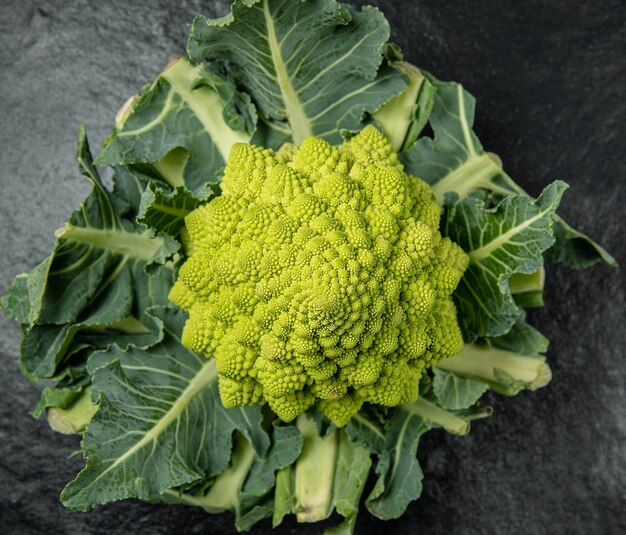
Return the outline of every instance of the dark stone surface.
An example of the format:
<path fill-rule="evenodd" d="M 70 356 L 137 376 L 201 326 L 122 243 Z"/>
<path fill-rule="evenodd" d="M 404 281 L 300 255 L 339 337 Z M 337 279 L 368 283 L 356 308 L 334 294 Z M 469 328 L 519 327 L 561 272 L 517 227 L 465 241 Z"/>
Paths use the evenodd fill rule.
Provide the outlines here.
<path fill-rule="evenodd" d="M 433 431 L 422 442 L 419 454 L 426 475 L 423 498 L 400 520 L 384 524 L 363 513 L 356 528 L 359 535 L 388 530 L 394 533 L 465 534 L 598 534 L 626 533 L 626 398 L 624 272 L 601 266 L 576 273 L 560 267 L 548 268 L 547 306 L 530 317 L 552 340 L 549 360 L 554 372 L 554 382 L 546 389 L 509 399 L 492 397 L 496 411 L 492 419 L 476 423 L 470 436 L 459 438 Z M 461 81 L 478 98 L 476 128 L 485 146 L 501 156 L 509 172 L 534 194 L 555 177 L 567 180 L 572 186 L 561 208 L 562 216 L 600 241 L 625 265 L 626 247 L 623 239 L 626 114 L 626 4 L 619 0 L 588 2 L 570 0 L 398 1 L 375 1 L 391 20 L 394 40 L 403 48 L 409 60 L 443 78 Z M 188 24 L 195 13 L 224 14 L 227 2 L 116 0 L 98 3 L 81 0 L 3 0 L 0 15 L 0 294 L 16 274 L 32 267 L 51 250 L 54 229 L 59 227 L 88 191 L 74 169 L 73 149 L 77 124 L 85 123 L 95 148 L 110 129 L 115 112 L 134 91 L 158 72 L 171 54 L 182 52 Z M 66 459 L 79 446 L 76 438 L 56 435 L 28 415 L 40 391 L 20 376 L 17 364 L 19 330 L 12 322 L 0 321 L 0 449 L 0 532 L 12 534 L 66 533 L 97 534 L 234 533 L 229 515 L 212 516 L 190 509 L 125 502 L 101 508 L 87 515 L 68 512 L 59 504 L 58 493 L 82 465 L 80 458 Z M 317 533 L 319 528 L 289 524 L 278 532 Z M 266 521 L 254 533 L 269 533 L 272 527 Z"/>

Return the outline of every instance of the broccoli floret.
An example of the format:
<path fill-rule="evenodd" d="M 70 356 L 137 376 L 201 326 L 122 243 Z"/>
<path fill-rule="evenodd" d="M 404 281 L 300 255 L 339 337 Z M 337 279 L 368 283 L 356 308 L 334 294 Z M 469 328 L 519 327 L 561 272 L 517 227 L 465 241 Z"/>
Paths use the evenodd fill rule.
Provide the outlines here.
<path fill-rule="evenodd" d="M 305 139 L 300 147 L 290 146 L 276 155 L 273 151 L 245 144 L 234 145 L 222 180 L 222 195 L 187 215 L 185 240 L 189 256 L 169 297 L 190 313 L 183 334 L 183 343 L 193 350 L 217 358 L 220 392 L 225 407 L 267 402 L 280 419 L 290 421 L 314 404 L 340 427 L 366 402 L 392 406 L 416 400 L 422 368 L 462 350 L 462 340 L 451 295 L 469 262 L 463 250 L 439 233 L 440 208 L 427 184 L 406 174 L 386 138 L 371 125 L 338 148 L 312 136 Z"/>

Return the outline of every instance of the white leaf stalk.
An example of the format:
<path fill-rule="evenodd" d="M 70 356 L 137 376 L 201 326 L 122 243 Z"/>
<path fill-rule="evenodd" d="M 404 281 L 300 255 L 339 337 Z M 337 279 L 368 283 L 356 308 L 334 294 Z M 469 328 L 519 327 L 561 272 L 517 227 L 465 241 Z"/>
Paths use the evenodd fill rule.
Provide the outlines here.
<path fill-rule="evenodd" d="M 336 431 L 323 438 L 318 434 L 315 422 L 308 418 L 304 413 L 297 418 L 297 426 L 303 436 L 303 443 L 302 452 L 295 465 L 295 493 L 297 501 L 296 508 L 296 517 L 298 522 L 317 522 L 330 516 L 333 493 L 333 485 L 339 444 L 338 435 Z"/>
<path fill-rule="evenodd" d="M 543 356 L 539 355 L 524 355 L 495 347 L 484 346 L 476 344 L 467 344 L 458 355 L 440 361 L 436 364 L 440 369 L 473 379 L 485 381 L 492 384 L 499 384 L 510 389 L 507 393 L 514 394 L 525 388 L 533 390 L 546 386 L 550 382 L 552 375 L 551 371 Z"/>

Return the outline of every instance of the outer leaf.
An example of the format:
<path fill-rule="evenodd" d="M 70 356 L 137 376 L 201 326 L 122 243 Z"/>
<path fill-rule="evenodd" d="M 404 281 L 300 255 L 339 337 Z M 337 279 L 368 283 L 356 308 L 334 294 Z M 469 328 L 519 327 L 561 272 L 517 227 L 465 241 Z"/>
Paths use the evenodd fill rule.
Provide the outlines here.
<path fill-rule="evenodd" d="M 337 428 L 329 418 L 316 408 L 315 407 L 308 410 L 307 413 L 308 417 L 315 422 L 317 430 L 318 435 L 323 438 L 328 436 L 332 434 Z"/>
<path fill-rule="evenodd" d="M 114 171 L 113 178 L 114 187 L 113 190 L 113 198 L 118 200 L 118 213 L 129 216 L 133 219 L 138 214 L 142 196 L 149 183 L 153 178 L 144 174 L 137 170 L 129 167 L 117 166 Z"/>
<path fill-rule="evenodd" d="M 22 342 L 20 348 L 20 368 L 23 374 L 32 381 L 44 378 L 51 378 L 56 375 L 60 364 L 69 353 L 69 349 L 75 335 L 80 327 L 69 323 L 61 326 L 53 325 L 36 325 L 29 329 L 26 325 L 22 325 Z"/>
<path fill-rule="evenodd" d="M 293 465 L 289 465 L 277 472 L 276 477 L 274 507 L 272 518 L 272 526 L 276 527 L 281 524 L 285 516 L 294 512 L 296 507 L 295 482 L 295 470 Z"/>
<path fill-rule="evenodd" d="M 422 131 L 427 124 L 434 104 L 434 98 L 437 91 L 429 80 L 424 78 L 419 90 L 416 101 L 411 114 L 411 122 L 401 150 L 406 151 L 410 149 L 417 140 Z"/>
<path fill-rule="evenodd" d="M 97 316 L 97 323 L 108 323 L 122 319 L 130 313 L 132 289 L 130 272 L 138 262 L 143 266 L 156 262 L 163 262 L 177 250 L 178 246 L 171 241 L 134 226 L 118 217 L 109 194 L 103 186 L 92 162 L 84 130 L 79 131 L 78 162 L 81 173 L 93 186 L 93 190 L 79 211 L 74 212 L 66 225 L 56 233 L 58 238 L 53 255 L 28 274 L 27 284 L 31 307 L 29 317 L 31 323 L 60 325 L 79 319 L 79 315 L 89 308 L 91 318 Z"/>
<path fill-rule="evenodd" d="M 227 124 L 222 114 L 227 103 L 205 83 L 207 76 L 214 76 L 201 66 L 193 67 L 184 59 L 177 57 L 159 76 L 153 83 L 143 89 L 127 110 L 122 111 L 117 125 L 97 159 L 97 165 L 125 165 L 143 163 L 155 164 L 159 174 L 173 186 L 185 185 L 189 190 L 200 196 L 210 193 L 207 183 L 217 183 L 233 143 L 250 141 L 250 134 L 244 130 L 233 131 Z M 169 153 L 169 160 L 163 160 Z"/>
<path fill-rule="evenodd" d="M 197 78 L 194 84 L 194 89 L 203 85 L 208 86 L 211 90 L 218 94 L 225 104 L 222 114 L 225 122 L 231 129 L 236 131 L 241 130 L 251 133 L 256 129 L 257 117 L 256 109 L 249 95 L 238 91 L 233 81 L 228 78 L 225 72 L 220 73 L 218 65 L 207 64 L 203 75 Z"/>
<path fill-rule="evenodd" d="M 343 430 L 338 430 L 339 436 L 339 447 L 336 464 L 332 504 L 337 513 L 341 514 L 345 520 L 338 526 L 325 531 L 325 535 L 350 535 L 354 529 L 359 508 L 361 496 L 367 481 L 372 462 L 368 449 L 351 441 L 347 433 Z"/>
<path fill-rule="evenodd" d="M 386 432 L 385 448 L 379 458 L 376 468 L 378 479 L 372 491 L 365 502 L 367 509 L 375 516 L 382 519 L 398 518 L 404 513 L 409 503 L 417 499 L 421 495 L 423 474 L 416 457 L 417 446 L 421 435 L 431 427 L 418 415 L 405 406 L 399 406 L 395 413 Z"/>
<path fill-rule="evenodd" d="M 277 427 L 273 431 L 273 444 L 266 459 L 256 458 L 239 496 L 242 506 L 236 518 L 236 525 L 238 530 L 249 531 L 255 523 L 262 519 L 272 515 L 274 510 L 274 500 L 272 491 L 275 485 L 277 471 L 295 462 L 300 453 L 302 446 L 302 437 L 295 426 Z"/>
<path fill-rule="evenodd" d="M 435 90 L 434 103 L 429 119 L 435 138 L 423 137 L 417 140 L 410 150 L 400 154 L 407 172 L 429 183 L 441 203 L 446 192 L 455 192 L 462 198 L 469 195 L 480 188 L 484 188 L 506 195 L 518 192 L 517 185 L 501 170 L 497 160 L 485 152 L 472 127 L 474 119 L 475 98 L 459 84 L 452 82 L 440 82 L 428 74 L 428 78 Z"/>
<path fill-rule="evenodd" d="M 134 262 L 120 273 L 115 284 L 119 288 L 119 292 L 102 294 L 118 296 L 119 299 L 107 300 L 99 306 L 86 308 L 81 314 L 82 320 L 59 325 L 23 325 L 23 335 L 21 347 L 20 366 L 22 373 L 33 381 L 43 378 L 53 378 L 62 374 L 68 359 L 80 351 L 84 360 L 94 349 L 104 349 L 114 343 L 125 350 L 130 344 L 140 347 L 146 347 L 159 341 L 162 337 L 161 322 L 146 312 L 151 306 L 168 304 L 167 295 L 173 283 L 173 270 L 164 267 L 154 270 L 149 274 L 145 272 L 145 263 Z"/>
<path fill-rule="evenodd" d="M 120 205 L 104 187 L 92 162 L 84 130 L 80 129 L 77 156 L 81 174 L 93 184 L 93 190 L 81 207 L 57 233 L 58 237 L 53 254 L 29 273 L 18 276 L 4 301 L 8 314 L 16 317 L 24 326 L 20 365 L 24 374 L 32 380 L 55 377 L 61 373 L 60 367 L 69 356 L 86 347 L 105 347 L 115 339 L 121 346 L 131 343 L 142 345 L 155 342 L 160 336 L 159 325 L 143 313 L 148 306 L 167 303 L 167 293 L 172 284 L 173 272 L 168 268 L 146 270 L 150 264 L 163 262 L 179 247 L 171 239 L 158 236 L 123 219 L 118 212 Z"/>
<path fill-rule="evenodd" d="M 459 310 L 459 318 L 466 340 L 470 341 L 481 336 L 496 336 L 506 333 L 521 314 L 521 309 L 515 304 L 508 285 L 508 279 L 514 273 L 533 273 L 543 265 L 543 252 L 553 244 L 552 217 L 567 186 L 562 182 L 557 181 L 546 188 L 536 201 L 524 195 L 508 196 L 493 209 L 488 209 L 483 200 L 473 197 L 463 199 L 452 206 L 448 214 L 445 231 L 446 235 L 461 246 L 470 258 L 470 264 L 454 294 Z"/>
<path fill-rule="evenodd" d="M 422 137 L 408 151 L 401 154 L 407 172 L 429 182 L 437 198 L 442 201 L 446 193 L 454 192 L 463 198 L 482 188 L 501 196 L 516 194 L 526 194 L 524 190 L 504 172 L 498 157 L 485 152 L 472 128 L 474 119 L 475 99 L 457 83 L 440 81 L 428 74 L 428 78 L 436 90 L 434 105 L 429 120 L 435 138 Z M 614 258 L 587 236 L 573 229 L 555 214 L 554 221 L 555 246 L 548 252 L 550 260 L 574 267 L 586 267 L 603 260 L 613 267 L 618 266 Z"/>
<path fill-rule="evenodd" d="M 0 298 L 0 309 L 4 309 L 7 317 L 16 319 L 20 323 L 24 324 L 29 322 L 30 310 L 30 302 L 27 285 L 28 277 L 28 273 L 22 273 L 16 277 L 8 289 L 7 295 Z"/>
<path fill-rule="evenodd" d="M 87 465 L 64 490 L 61 499 L 69 509 L 87 510 L 97 505 L 129 497 L 148 499 L 170 488 L 197 482 L 220 473 L 227 466 L 230 456 L 232 434 L 237 429 L 250 441 L 259 455 L 264 455 L 269 445 L 268 437 L 261 427 L 262 418 L 259 406 L 226 411 L 220 403 L 214 362 L 191 352 L 181 345 L 180 336 L 185 319 L 183 311 L 164 308 L 154 310 L 164 323 L 165 336 L 161 342 L 146 351 L 132 347 L 125 352 L 115 345 L 106 351 L 92 355 L 89 364 L 93 379 L 93 389 L 100 405 L 84 436 L 83 443 Z"/>
<path fill-rule="evenodd" d="M 211 482 L 205 485 L 197 492 L 183 492 L 173 489 L 160 496 L 155 497 L 152 501 L 183 504 L 201 507 L 211 513 L 230 511 L 234 513 L 236 526 L 239 531 L 248 531 L 259 521 L 271 515 L 274 509 L 272 490 L 275 484 L 276 471 L 290 466 L 299 455 L 302 445 L 302 439 L 295 426 L 275 426 L 272 435 L 272 445 L 266 457 L 259 457 L 252 446 L 241 437 L 237 437 L 236 443 L 229 467 Z"/>
<path fill-rule="evenodd" d="M 244 486 L 241 490 L 241 499 L 253 498 L 263 496 L 273 488 L 276 471 L 292 464 L 298 457 L 302 447 L 302 437 L 295 426 L 275 425 L 272 434 L 272 446 L 266 458 L 256 457 Z"/>
<path fill-rule="evenodd" d="M 159 233 L 167 234 L 177 238 L 184 223 L 184 217 L 199 205 L 199 200 L 184 187 L 177 187 L 173 192 L 168 192 L 158 187 L 154 182 L 150 182 L 142 196 L 137 221 L 145 224 Z"/>
<path fill-rule="evenodd" d="M 438 404 L 443 408 L 449 410 L 459 410 L 468 408 L 476 403 L 479 399 L 488 389 L 488 384 L 459 376 L 448 372 L 434 366 L 433 370 L 434 376 L 433 387 L 433 391 L 437 399 Z"/>
<path fill-rule="evenodd" d="M 376 8 L 366 7 L 359 13 L 333 0 L 310 0 L 305 2 L 270 0 L 234 1 L 230 15 L 219 19 L 195 18 L 187 49 L 193 62 L 205 61 L 227 62 L 235 81 L 249 93 L 271 132 L 265 134 L 264 145 L 278 146 L 285 141 L 294 141 L 297 145 L 308 135 L 313 134 L 335 144 L 341 141 L 340 129 L 359 130 L 366 113 L 373 113 L 383 104 L 403 90 L 408 82 L 400 72 L 385 66 L 381 67 L 383 46 L 389 37 L 389 26 L 383 15 Z"/>
<path fill-rule="evenodd" d="M 349 421 L 345 429 L 352 442 L 360 444 L 366 447 L 371 451 L 377 453 L 381 453 L 385 447 L 385 431 L 384 422 L 381 422 L 373 411 L 364 408 L 353 416 Z"/>
<path fill-rule="evenodd" d="M 36 407 L 31 411 L 31 415 L 35 418 L 39 418 L 46 409 L 53 407 L 64 409 L 68 408 L 77 401 L 85 387 L 86 381 L 83 380 L 72 386 L 56 388 L 57 387 L 47 387 L 42 391 L 40 399 Z"/>
<path fill-rule="evenodd" d="M 538 355 L 546 352 L 550 341 L 536 329 L 527 323 L 522 319 L 518 320 L 511 330 L 504 335 L 488 340 L 492 346 L 520 354 L 531 355 Z"/>
<path fill-rule="evenodd" d="M 612 267 L 618 267 L 617 261 L 605 250 L 586 235 L 574 229 L 561 219 L 557 217 L 554 223 L 554 232 L 556 240 L 554 246 L 547 251 L 547 258 L 552 261 L 562 263 L 567 266 L 573 268 L 586 268 L 595 264 L 600 261 L 603 261 Z"/>

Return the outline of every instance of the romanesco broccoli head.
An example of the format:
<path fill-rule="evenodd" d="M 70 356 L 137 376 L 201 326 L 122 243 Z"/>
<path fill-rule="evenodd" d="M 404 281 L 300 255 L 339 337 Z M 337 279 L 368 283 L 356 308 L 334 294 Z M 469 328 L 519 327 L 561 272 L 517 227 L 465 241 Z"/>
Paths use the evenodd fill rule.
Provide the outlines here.
<path fill-rule="evenodd" d="M 288 421 L 315 404 L 337 425 L 344 425 L 364 402 L 393 406 L 415 400 L 422 368 L 462 350 L 462 340 L 451 295 L 469 262 L 463 250 L 438 232 L 440 209 L 427 183 L 406 174 L 386 138 L 371 126 L 337 148 L 314 136 L 305 139 L 300 147 L 284 146 L 278 153 L 245 143 L 233 146 L 221 185 L 222 194 L 186 216 L 185 245 L 189 256 L 169 297 L 190 313 L 183 334 L 183 343 L 194 350 L 216 358 L 221 399 L 226 408 L 266 402 L 281 419 Z"/>

